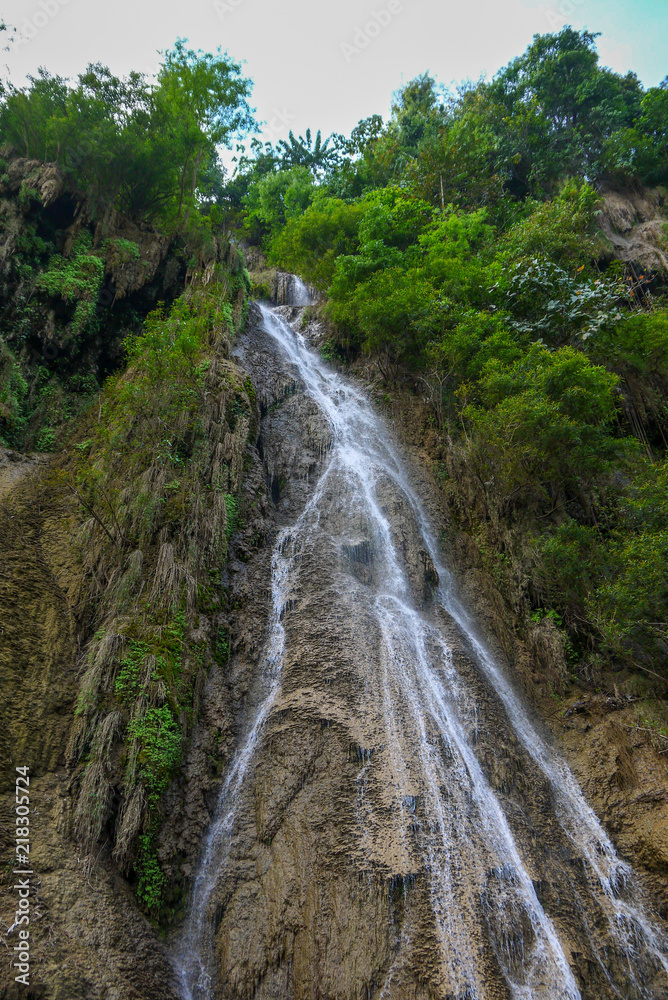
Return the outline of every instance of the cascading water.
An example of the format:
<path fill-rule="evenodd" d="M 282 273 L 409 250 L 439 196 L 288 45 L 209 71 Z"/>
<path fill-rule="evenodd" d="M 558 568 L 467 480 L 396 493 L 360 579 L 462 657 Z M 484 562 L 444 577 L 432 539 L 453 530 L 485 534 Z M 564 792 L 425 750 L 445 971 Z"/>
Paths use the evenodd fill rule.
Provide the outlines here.
<path fill-rule="evenodd" d="M 291 304 L 300 307 L 306 306 L 312 303 L 312 299 L 311 294 L 308 288 L 299 276 L 295 275 L 292 277 L 291 300 Z"/>
<path fill-rule="evenodd" d="M 358 766 L 351 795 L 354 814 L 346 862 L 361 872 L 380 871 L 407 886 L 419 872 L 429 911 L 428 949 L 431 978 L 448 997 L 484 1000 L 505 996 L 523 1000 L 576 1000 L 581 997 L 657 998 L 668 996 L 666 943 L 640 905 L 629 867 L 621 862 L 565 764 L 542 739 L 458 599 L 451 578 L 441 562 L 428 520 L 392 443 L 389 431 L 357 386 L 331 370 L 277 312 L 261 306 L 264 331 L 327 430 L 323 468 L 299 516 L 279 531 L 272 558 L 272 617 L 261 665 L 263 689 L 247 734 L 223 784 L 218 809 L 207 836 L 176 958 L 184 1000 L 219 997 L 214 937 L 235 888 L 215 897 L 227 867 L 248 872 L 235 839 L 247 837 L 251 812 L 247 788 L 256 785 L 256 799 L 269 794 L 259 778 L 258 754 L 266 742 L 281 739 L 283 721 L 291 712 L 318 718 L 320 726 L 356 729 Z M 379 997 L 404 996 L 398 984 L 413 941 L 406 921 L 392 963 L 376 987 Z M 523 802 L 501 791 L 490 776 L 510 754 L 528 791 Z M 601 992 L 583 990 L 585 964 Z M 308 602 L 309 587 L 319 592 L 300 617 L 299 604 Z M 333 621 L 338 637 L 334 646 L 327 631 Z"/>

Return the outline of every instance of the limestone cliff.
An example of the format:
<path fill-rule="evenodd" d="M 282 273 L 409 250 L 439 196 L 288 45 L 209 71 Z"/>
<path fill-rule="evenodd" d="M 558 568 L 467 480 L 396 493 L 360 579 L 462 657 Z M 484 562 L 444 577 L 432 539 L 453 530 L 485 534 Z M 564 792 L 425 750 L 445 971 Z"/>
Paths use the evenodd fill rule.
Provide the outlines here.
<path fill-rule="evenodd" d="M 32 893 L 31 935 L 34 996 L 66 998 L 174 996 L 172 967 L 148 914 L 164 921 L 180 907 L 185 875 L 178 862 L 189 850 L 174 836 L 170 811 L 188 808 L 188 787 L 173 782 L 199 713 L 207 673 L 228 659 L 227 599 L 219 583 L 233 533 L 243 536 L 241 491 L 248 443 L 253 444 L 256 415 L 252 385 L 229 356 L 229 339 L 243 324 L 243 281 L 239 264 L 236 272 L 211 270 L 137 348 L 130 368 L 116 379 L 80 425 L 69 449 L 55 458 L 22 455 L 3 449 L 0 470 L 1 604 L 0 660 L 2 759 L 3 930 L 14 925 L 14 768 L 23 764 L 30 768 Z M 3 969 L 2 996 L 20 996 L 8 961 Z M 9 953 L 16 931 L 4 939 Z M 261 532 L 254 533 L 253 544 L 262 544 Z"/>
<path fill-rule="evenodd" d="M 363 420 L 332 463 L 339 410 L 354 403 L 360 388 L 335 386 L 323 369 L 304 369 L 269 336 L 256 306 L 231 350 L 228 336 L 241 328 L 241 313 L 226 323 L 197 286 L 186 309 L 148 331 L 178 345 L 179 323 L 200 324 L 197 354 L 185 358 L 141 353 L 82 424 L 71 452 L 55 460 L 3 451 L 0 479 L 3 632 L 0 669 L 3 746 L 9 769 L 26 758 L 32 771 L 34 960 L 35 995 L 59 1000 L 201 996 L 236 998 L 443 998 L 575 997 L 591 1000 L 668 996 L 664 974 L 640 923 L 631 925 L 637 953 L 631 973 L 624 942 L 607 918 L 645 911 L 658 924 L 666 906 L 665 804 L 668 786 L 662 757 L 631 723 L 626 700 L 613 686 L 597 697 L 571 688 L 557 716 L 544 679 L 563 684 L 563 650 L 549 620 L 518 636 L 511 603 L 435 477 L 445 449 L 419 396 L 386 383 L 372 366 L 356 372 L 386 410 L 387 440 L 372 439 Z M 544 769 L 552 751 L 540 725 L 511 709 L 515 684 L 564 738 L 562 749 L 621 855 L 619 860 L 580 802 L 575 825 L 565 816 L 562 785 Z M 179 729 L 179 758 L 156 768 L 137 721 L 167 707 Z M 474 640 L 449 598 L 451 572 L 511 684 L 483 668 Z M 354 445 L 387 466 L 362 505 L 352 488 L 351 470 L 366 482 Z M 595 855 L 616 880 L 610 897 L 598 887 L 591 868 Z M 2 829 L 12 830 L 13 784 L 7 781 L 2 800 Z M 15 900 L 6 871 L 1 917 L 9 927 Z M 188 993 L 206 959 L 211 991 Z M 2 996 L 19 997 L 6 968 Z M 521 860 L 501 863 L 511 838 Z M 281 316 L 299 324 L 300 310 L 285 306 Z M 320 336 L 317 321 L 304 331 L 311 344 Z M 445 536 L 429 542 L 425 519 Z M 169 928 L 166 942 L 146 914 Z M 11 836 L 5 835 L 2 858 L 10 860 Z M 199 898 L 202 922 L 192 919 Z"/>

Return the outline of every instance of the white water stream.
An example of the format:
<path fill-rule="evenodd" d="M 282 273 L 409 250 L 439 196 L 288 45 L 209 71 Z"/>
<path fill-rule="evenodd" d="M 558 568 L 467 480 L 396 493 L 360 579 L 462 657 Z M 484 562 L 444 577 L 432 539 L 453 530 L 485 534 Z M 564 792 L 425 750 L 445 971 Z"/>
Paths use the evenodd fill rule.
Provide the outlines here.
<path fill-rule="evenodd" d="M 540 770 L 550 788 L 552 813 L 586 872 L 589 912 L 596 907 L 597 921 L 582 915 L 582 925 L 613 996 L 626 997 L 629 982 L 635 997 L 655 997 L 647 988 L 648 977 L 668 968 L 665 942 L 636 901 L 631 871 L 619 858 L 564 762 L 542 738 L 460 602 L 419 499 L 412 488 L 386 426 L 358 387 L 328 367 L 279 314 L 261 305 L 264 327 L 330 425 L 333 442 L 324 471 L 297 523 L 281 531 L 273 552 L 273 620 L 262 664 L 266 694 L 224 782 L 217 812 L 207 835 L 176 960 L 184 1000 L 203 1000 L 213 995 L 211 897 L 229 853 L 241 788 L 252 775 L 254 755 L 281 688 L 281 669 L 286 640 L 282 620 L 296 564 L 316 533 L 329 531 L 328 516 L 335 510 L 364 520 L 373 554 L 376 586 L 368 591 L 369 612 L 381 639 L 381 675 L 374 680 L 382 693 L 384 740 L 376 755 L 392 778 L 385 792 L 407 857 L 415 848 L 406 831 L 420 800 L 417 842 L 429 878 L 431 904 L 438 933 L 441 967 L 454 996 L 485 1000 L 486 987 L 474 941 L 480 933 L 466 900 L 481 900 L 495 954 L 511 995 L 518 1000 L 579 1000 L 581 995 L 568 957 L 569 945 L 555 915 L 547 912 L 536 894 L 529 862 L 515 839 L 499 797 L 489 784 L 475 751 L 476 706 L 445 634 L 413 602 L 408 575 L 378 492 L 388 480 L 409 504 L 440 580 L 433 596 L 457 625 L 479 669 L 498 696 L 515 737 Z M 373 805 L 364 800 L 364 781 L 374 762 L 365 758 L 360 774 L 359 838 L 371 837 Z M 624 986 L 609 971 L 602 936 L 612 939 L 627 968 Z M 308 292 L 301 282 L 294 290 L 307 305 Z M 382 996 L 393 995 L 389 979 Z"/>

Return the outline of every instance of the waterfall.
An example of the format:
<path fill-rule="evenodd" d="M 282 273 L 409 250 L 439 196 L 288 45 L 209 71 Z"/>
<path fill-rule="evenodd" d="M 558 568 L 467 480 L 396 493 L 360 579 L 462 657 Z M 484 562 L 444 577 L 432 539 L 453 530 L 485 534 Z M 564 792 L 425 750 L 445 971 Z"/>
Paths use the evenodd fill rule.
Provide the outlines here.
<path fill-rule="evenodd" d="M 293 276 L 292 299 L 292 304 L 296 306 L 306 306 L 312 303 L 312 299 L 310 291 L 301 278 L 295 275 Z"/>
<path fill-rule="evenodd" d="M 277 276 L 275 299 L 276 304 L 297 307 L 304 307 L 312 304 L 317 295 L 315 289 L 307 286 L 299 276 L 280 271 Z"/>
<path fill-rule="evenodd" d="M 643 907 L 629 866 L 620 860 L 565 763 L 540 734 L 461 601 L 439 553 L 432 528 L 388 428 L 359 387 L 331 369 L 279 313 L 261 305 L 263 329 L 330 433 L 322 470 L 299 517 L 279 531 L 272 555 L 272 618 L 261 662 L 262 692 L 238 752 L 224 780 L 215 817 L 204 842 L 187 918 L 175 953 L 183 1000 L 217 997 L 213 893 L 230 859 L 230 846 L 244 818 L 244 788 L 254 781 L 258 754 L 278 716 L 298 704 L 304 713 L 321 697 L 336 724 L 341 714 L 329 694 L 333 682 L 346 688 L 360 736 L 354 794 L 355 856 L 360 871 L 380 869 L 408 882 L 420 871 L 426 887 L 434 933 L 431 962 L 447 996 L 480 1000 L 508 995 L 517 1000 L 578 1000 L 595 994 L 583 992 L 577 955 L 585 952 L 606 997 L 659 999 L 667 994 L 666 942 Z M 331 606 L 318 607 L 323 620 L 336 617 L 341 633 L 360 643 L 339 673 L 330 664 L 319 696 L 315 665 L 311 669 L 309 691 L 282 691 L 292 644 L 305 633 L 290 627 L 292 609 L 316 570 Z M 509 757 L 526 777 L 527 802 L 516 803 L 489 779 L 490 770 Z M 544 890 L 537 873 L 548 864 L 555 865 L 554 892 Z M 399 966 L 390 968 L 379 996 L 391 998 Z M 295 278 L 294 294 L 308 300 L 308 289 Z M 320 625 L 311 611 L 305 618 L 316 637 Z M 542 836 L 556 846 L 546 861 Z M 489 985 L 492 974 L 502 986 Z"/>

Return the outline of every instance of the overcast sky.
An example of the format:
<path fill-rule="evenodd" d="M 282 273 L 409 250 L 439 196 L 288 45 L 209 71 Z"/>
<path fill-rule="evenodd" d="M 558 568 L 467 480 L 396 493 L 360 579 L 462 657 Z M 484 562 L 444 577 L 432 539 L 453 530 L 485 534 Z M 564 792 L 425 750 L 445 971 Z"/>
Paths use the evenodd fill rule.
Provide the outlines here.
<path fill-rule="evenodd" d="M 445 84 L 491 75 L 526 47 L 534 34 L 557 30 L 566 23 L 603 33 L 598 43 L 602 63 L 622 73 L 632 68 L 646 86 L 657 85 L 668 73 L 668 0 L 373 0 L 103 0 L 0 0 L 0 15 L 27 38 L 1 54 L 8 77 L 18 85 L 41 65 L 63 76 L 74 77 L 90 62 L 103 62 L 119 75 L 134 69 L 154 73 L 159 59 L 156 51 L 170 47 L 178 36 L 188 38 L 192 46 L 210 51 L 220 46 L 244 65 L 244 73 L 254 79 L 253 104 L 266 123 L 265 137 L 274 141 L 293 129 L 298 133 L 310 128 L 349 133 L 358 120 L 376 112 L 387 116 L 393 91 L 426 69 Z"/>

